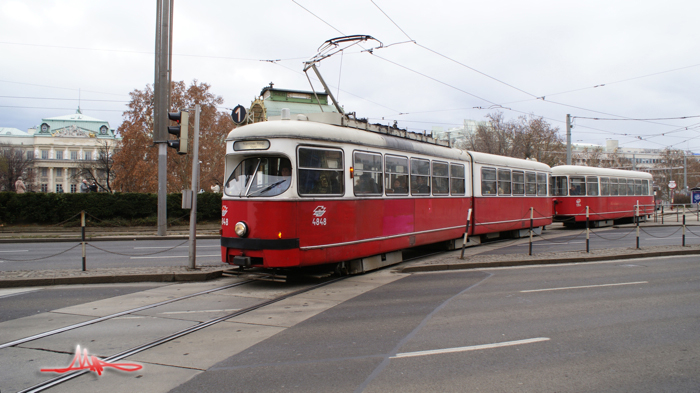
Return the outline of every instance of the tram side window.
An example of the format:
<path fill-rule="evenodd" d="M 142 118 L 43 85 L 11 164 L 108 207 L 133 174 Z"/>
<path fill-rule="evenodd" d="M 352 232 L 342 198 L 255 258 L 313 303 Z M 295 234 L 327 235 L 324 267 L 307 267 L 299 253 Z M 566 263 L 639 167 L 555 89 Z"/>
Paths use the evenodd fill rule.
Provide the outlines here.
<path fill-rule="evenodd" d="M 506 169 L 498 169 L 498 195 L 511 195 L 511 171 Z"/>
<path fill-rule="evenodd" d="M 344 191 L 343 160 L 343 154 L 341 150 L 331 149 L 309 148 L 298 148 L 298 167 L 299 195 L 342 195 Z"/>
<path fill-rule="evenodd" d="M 642 192 L 642 183 L 641 179 L 635 179 L 635 195 L 643 195 Z"/>
<path fill-rule="evenodd" d="M 635 195 L 634 184 L 634 179 L 627 179 L 627 195 Z"/>
<path fill-rule="evenodd" d="M 524 182 L 525 180 L 524 176 L 524 172 L 520 171 L 512 171 L 512 191 L 513 195 L 524 195 L 525 191 L 525 186 Z"/>
<path fill-rule="evenodd" d="M 587 195 L 590 196 L 598 196 L 598 177 L 594 176 L 588 176 L 586 177 L 587 185 Z"/>
<path fill-rule="evenodd" d="M 610 194 L 611 196 L 615 196 L 619 195 L 618 188 L 618 179 L 616 178 L 610 178 Z"/>
<path fill-rule="evenodd" d="M 536 173 L 532 172 L 527 172 L 525 173 L 526 181 L 526 191 L 527 195 L 536 195 L 537 193 L 537 177 Z M 552 185 L 551 188 L 554 189 L 554 185 Z"/>
<path fill-rule="evenodd" d="M 601 177 L 600 179 L 601 191 L 600 189 L 601 193 L 602 196 L 606 196 L 610 195 L 610 186 L 609 181 L 610 179 L 606 177 Z"/>
<path fill-rule="evenodd" d="M 408 159 L 404 157 L 385 155 L 385 164 L 386 172 L 385 176 L 386 190 L 387 195 L 408 195 Z"/>
<path fill-rule="evenodd" d="M 552 176 L 550 179 L 550 189 L 552 196 L 567 196 L 569 191 L 567 183 L 567 176 Z"/>
<path fill-rule="evenodd" d="M 357 195 L 381 195 L 383 191 L 382 182 L 383 167 L 381 154 L 376 153 L 354 152 L 354 193 Z"/>
<path fill-rule="evenodd" d="M 642 180 L 642 195 L 649 195 L 649 185 L 648 180 Z"/>
<path fill-rule="evenodd" d="M 547 174 L 545 173 L 537 173 L 537 192 L 538 196 L 547 196 Z"/>
<path fill-rule="evenodd" d="M 481 171 L 482 182 L 481 183 L 481 195 L 496 195 L 496 169 L 490 168 L 482 168 Z"/>
<path fill-rule="evenodd" d="M 581 177 L 571 176 L 570 179 L 571 184 L 569 192 L 569 195 L 573 196 L 580 195 L 586 195 L 586 188 L 585 177 Z"/>
<path fill-rule="evenodd" d="M 465 169 L 464 165 L 458 164 L 450 164 L 450 169 L 451 195 L 465 195 Z"/>
<path fill-rule="evenodd" d="M 417 159 L 411 158 L 411 195 L 430 195 L 430 161 L 423 159 Z"/>
<path fill-rule="evenodd" d="M 619 190 L 619 194 L 617 195 L 623 196 L 627 195 L 627 186 L 626 179 L 620 178 L 618 178 L 618 182 L 619 186 L 618 188 Z"/>
<path fill-rule="evenodd" d="M 445 195 L 449 194 L 449 167 L 447 163 L 434 161 L 432 164 L 432 179 L 433 195 Z"/>

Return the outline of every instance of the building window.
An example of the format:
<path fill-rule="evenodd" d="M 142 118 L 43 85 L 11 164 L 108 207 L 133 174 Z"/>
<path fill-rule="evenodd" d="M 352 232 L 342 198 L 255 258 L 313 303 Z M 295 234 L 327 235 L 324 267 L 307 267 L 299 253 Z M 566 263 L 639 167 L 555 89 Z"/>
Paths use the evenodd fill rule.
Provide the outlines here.
<path fill-rule="evenodd" d="M 78 160 L 78 151 L 71 151 L 70 154 L 70 159 L 75 161 Z"/>
<path fill-rule="evenodd" d="M 47 150 L 41 150 L 41 158 L 45 160 L 48 159 L 49 159 L 49 151 Z"/>
<path fill-rule="evenodd" d="M 33 160 L 34 158 L 34 151 L 32 150 L 28 151 L 26 153 L 27 160 Z"/>
<path fill-rule="evenodd" d="M 47 193 L 48 191 L 48 184 L 41 184 L 41 192 Z"/>
<path fill-rule="evenodd" d="M 62 177 L 63 175 L 63 168 L 57 168 L 56 167 L 55 172 L 56 177 Z"/>
<path fill-rule="evenodd" d="M 48 168 L 41 168 L 41 176 L 43 177 L 47 177 L 48 175 Z"/>
<path fill-rule="evenodd" d="M 91 157 L 91 153 L 86 151 L 85 153 L 84 151 L 84 160 L 88 160 L 88 161 L 92 159 Z"/>
<path fill-rule="evenodd" d="M 75 184 L 71 184 L 70 188 L 70 192 L 72 193 L 76 193 L 77 191 L 77 185 Z"/>
<path fill-rule="evenodd" d="M 63 153 L 65 152 L 61 151 L 56 151 L 55 154 L 56 159 L 59 160 L 63 160 Z"/>
<path fill-rule="evenodd" d="M 61 184 L 57 184 L 56 187 L 56 193 L 62 193 L 64 192 L 63 187 L 63 185 Z"/>

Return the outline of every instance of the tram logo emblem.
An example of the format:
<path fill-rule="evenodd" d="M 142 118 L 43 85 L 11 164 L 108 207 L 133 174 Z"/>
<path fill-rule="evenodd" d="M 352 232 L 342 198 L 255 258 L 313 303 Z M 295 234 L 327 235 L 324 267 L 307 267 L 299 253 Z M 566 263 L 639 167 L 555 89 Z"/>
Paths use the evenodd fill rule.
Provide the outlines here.
<path fill-rule="evenodd" d="M 223 206 L 222 207 L 222 217 L 226 216 L 228 209 L 229 208 L 225 205 Z"/>
<path fill-rule="evenodd" d="M 62 374 L 71 371 L 88 370 L 96 373 L 101 376 L 105 368 L 113 368 L 117 370 L 129 372 L 137 371 L 143 368 L 142 365 L 135 363 L 113 363 L 101 359 L 93 355 L 88 355 L 88 350 L 86 349 L 81 350 L 80 345 L 77 345 L 75 355 L 70 365 L 65 368 L 43 369 L 39 370 L 42 372 L 50 372 Z"/>
<path fill-rule="evenodd" d="M 313 214 L 316 217 L 322 217 L 326 212 L 326 207 L 324 206 L 318 206 L 314 209 Z"/>
<path fill-rule="evenodd" d="M 579 207 L 581 206 L 581 199 L 579 198 L 580 199 L 576 199 L 576 206 Z"/>

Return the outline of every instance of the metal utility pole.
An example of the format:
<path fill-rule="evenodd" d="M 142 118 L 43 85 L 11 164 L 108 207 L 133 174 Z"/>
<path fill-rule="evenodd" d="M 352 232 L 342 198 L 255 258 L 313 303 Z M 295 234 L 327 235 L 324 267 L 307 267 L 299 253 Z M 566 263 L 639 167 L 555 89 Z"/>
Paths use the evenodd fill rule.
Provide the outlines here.
<path fill-rule="evenodd" d="M 687 190 L 689 189 L 688 185 L 687 174 L 687 164 L 686 153 L 684 152 L 683 162 L 684 174 L 684 189 Z"/>
<path fill-rule="evenodd" d="M 566 133 L 567 143 L 566 160 L 566 164 L 568 165 L 572 165 L 571 143 L 571 118 L 570 114 L 566 114 Z"/>
<path fill-rule="evenodd" d="M 171 68 L 172 62 L 172 30 L 173 0 L 157 0 L 156 40 L 155 51 L 154 107 L 153 127 L 153 140 L 158 146 L 158 195 L 157 236 L 163 236 L 167 235 L 167 141 L 169 137 L 167 131 L 168 118 L 167 114 L 170 107 Z"/>
<path fill-rule="evenodd" d="M 198 156 L 199 140 L 200 105 L 198 103 L 195 107 L 195 114 L 193 138 L 192 165 L 192 175 L 191 184 L 193 192 L 192 195 L 192 203 L 190 215 L 189 244 L 189 269 L 196 269 L 196 231 L 197 209 L 197 199 L 199 188 L 199 178 L 200 168 Z"/>

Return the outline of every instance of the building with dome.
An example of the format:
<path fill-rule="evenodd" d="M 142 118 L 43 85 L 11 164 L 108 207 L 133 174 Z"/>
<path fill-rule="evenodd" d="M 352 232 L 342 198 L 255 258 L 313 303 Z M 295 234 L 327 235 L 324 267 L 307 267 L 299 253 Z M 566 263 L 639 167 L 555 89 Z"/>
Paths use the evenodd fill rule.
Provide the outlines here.
<path fill-rule="evenodd" d="M 106 121 L 85 115 L 78 109 L 75 114 L 42 119 L 39 125 L 24 131 L 14 128 L 0 128 L 0 148 L 5 151 L 13 149 L 16 154 L 21 154 L 23 158 L 31 162 L 23 175 L 28 190 L 38 192 L 80 192 L 80 184 L 84 178 L 90 182 L 95 180 L 98 184 L 108 176 L 101 162 L 104 155 L 111 156 L 119 139 Z"/>

